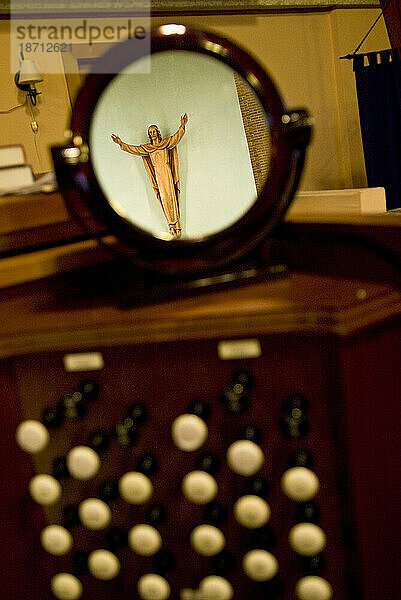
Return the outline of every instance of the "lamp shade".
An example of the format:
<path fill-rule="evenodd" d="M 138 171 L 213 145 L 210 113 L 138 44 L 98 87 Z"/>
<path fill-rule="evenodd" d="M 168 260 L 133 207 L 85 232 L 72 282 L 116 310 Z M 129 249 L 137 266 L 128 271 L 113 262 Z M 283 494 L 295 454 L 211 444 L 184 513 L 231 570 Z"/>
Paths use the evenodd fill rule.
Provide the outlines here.
<path fill-rule="evenodd" d="M 30 59 L 26 59 L 21 61 L 18 83 L 21 84 L 26 84 L 35 83 L 43 81 L 42 77 L 38 70 L 34 61 Z"/>

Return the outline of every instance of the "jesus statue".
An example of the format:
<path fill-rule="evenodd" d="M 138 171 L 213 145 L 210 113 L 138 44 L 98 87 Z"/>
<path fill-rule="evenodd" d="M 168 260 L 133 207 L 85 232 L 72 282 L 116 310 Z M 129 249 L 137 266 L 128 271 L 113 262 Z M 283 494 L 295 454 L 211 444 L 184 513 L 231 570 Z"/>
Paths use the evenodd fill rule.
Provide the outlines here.
<path fill-rule="evenodd" d="M 180 187 L 177 145 L 184 135 L 188 117 L 186 113 L 181 118 L 181 123 L 176 133 L 169 137 L 163 139 L 159 129 L 156 125 L 149 125 L 148 132 L 150 143 L 137 146 L 125 143 L 115 134 L 110 135 L 112 139 L 124 151 L 137 156 L 141 156 L 153 188 L 158 199 L 168 224 L 170 235 L 180 238 L 182 233 L 180 219 L 179 201 L 180 197 Z"/>

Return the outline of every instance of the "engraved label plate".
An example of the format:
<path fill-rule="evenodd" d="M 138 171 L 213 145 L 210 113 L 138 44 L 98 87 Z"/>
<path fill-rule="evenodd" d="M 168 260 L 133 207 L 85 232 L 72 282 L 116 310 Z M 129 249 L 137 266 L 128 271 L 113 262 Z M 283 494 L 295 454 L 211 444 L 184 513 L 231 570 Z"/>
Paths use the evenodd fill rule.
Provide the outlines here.
<path fill-rule="evenodd" d="M 64 367 L 67 372 L 75 372 L 84 371 L 101 370 L 104 366 L 104 362 L 103 357 L 101 352 L 87 352 L 83 353 L 78 353 L 68 354 L 64 355 L 63 360 Z"/>
<path fill-rule="evenodd" d="M 261 347 L 258 339 L 244 339 L 240 340 L 226 340 L 219 342 L 217 347 L 218 357 L 222 360 L 244 359 L 249 358 L 257 358 L 261 356 Z"/>

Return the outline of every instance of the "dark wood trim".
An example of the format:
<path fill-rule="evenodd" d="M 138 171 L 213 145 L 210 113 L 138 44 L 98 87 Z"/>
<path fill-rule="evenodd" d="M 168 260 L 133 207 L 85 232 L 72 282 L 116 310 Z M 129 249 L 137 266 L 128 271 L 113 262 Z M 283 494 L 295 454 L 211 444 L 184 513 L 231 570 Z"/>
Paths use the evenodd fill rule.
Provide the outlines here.
<path fill-rule="evenodd" d="M 302 333 L 347 336 L 371 327 L 377 322 L 401 318 L 401 292 L 387 285 L 299 274 L 271 283 L 255 285 L 233 290 L 229 294 L 221 292 L 149 306 L 122 310 L 110 300 L 106 303 L 99 286 L 102 280 L 103 294 L 110 293 L 105 269 L 92 274 L 87 270 L 4 290 L 0 293 L 0 357 L 43 351 L 51 351 L 72 348 L 85 350 L 92 347 L 136 343 L 150 343 L 209 338 L 211 330 L 217 338 L 253 337 L 264 334 Z M 358 289 L 366 290 L 366 298 L 358 298 Z M 93 286 L 97 286 L 99 294 L 93 292 Z M 171 325 L 179 322 L 179 329 Z"/>

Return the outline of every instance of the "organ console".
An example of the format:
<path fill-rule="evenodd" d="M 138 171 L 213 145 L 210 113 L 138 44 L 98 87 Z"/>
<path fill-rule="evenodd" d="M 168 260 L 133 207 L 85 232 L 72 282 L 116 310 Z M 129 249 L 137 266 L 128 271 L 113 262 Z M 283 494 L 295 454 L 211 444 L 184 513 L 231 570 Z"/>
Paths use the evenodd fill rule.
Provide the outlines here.
<path fill-rule="evenodd" d="M 88 245 L 92 257 L 89 266 L 67 236 L 63 242 L 72 259 L 68 268 L 56 263 L 51 276 L 31 276 L 15 285 L 4 285 L 0 295 L 1 469 L 3 483 L 0 498 L 3 538 L 1 546 L 2 596 L 5 600 L 109 600 L 133 598 L 143 600 L 370 600 L 399 598 L 399 486 L 401 297 L 396 278 L 385 281 L 358 278 L 359 265 L 352 265 L 355 274 L 315 272 L 314 265 L 248 284 L 179 298 L 196 273 L 183 279 L 170 297 L 122 306 L 117 295 L 101 287 L 123 258 Z M 181 241 L 172 241 L 171 266 L 179 258 Z M 285 226 L 270 235 L 283 250 Z M 143 253 L 143 236 L 134 227 L 130 235 Z M 369 224 L 359 223 L 367 238 L 377 235 Z M 303 240 L 297 251 L 310 251 L 314 243 Z M 18 246 L 17 234 L 9 233 L 9 248 Z M 397 228 L 391 218 L 385 226 L 393 237 Z M 189 247 L 192 270 L 198 249 Z M 36 248 L 39 266 L 43 256 L 43 245 Z M 272 243 L 264 238 L 260 257 Z M 5 249 L 2 261 L 6 272 L 9 258 Z M 160 264 L 152 248 L 149 260 Z M 35 226 L 37 240 L 45 230 Z M 152 286 L 157 286 L 158 275 L 153 273 Z M 337 249 L 345 251 L 340 236 Z M 246 225 L 244 235 L 254 239 Z M 214 253 L 213 242 L 205 254 Z M 29 255 L 20 255 L 21 266 Z"/>

